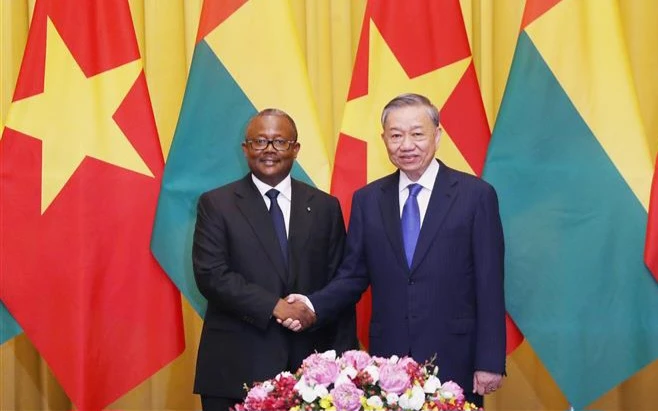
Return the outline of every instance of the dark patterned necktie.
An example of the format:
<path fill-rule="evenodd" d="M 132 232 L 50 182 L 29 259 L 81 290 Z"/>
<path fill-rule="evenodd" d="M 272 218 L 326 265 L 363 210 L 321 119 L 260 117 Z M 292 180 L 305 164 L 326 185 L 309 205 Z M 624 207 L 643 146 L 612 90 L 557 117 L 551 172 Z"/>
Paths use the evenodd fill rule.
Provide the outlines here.
<path fill-rule="evenodd" d="M 287 264 L 288 260 L 288 242 L 284 218 L 282 211 L 277 201 L 277 198 L 280 193 L 277 189 L 271 189 L 265 193 L 271 201 L 269 212 L 272 219 L 275 231 L 278 238 L 285 263 Z"/>

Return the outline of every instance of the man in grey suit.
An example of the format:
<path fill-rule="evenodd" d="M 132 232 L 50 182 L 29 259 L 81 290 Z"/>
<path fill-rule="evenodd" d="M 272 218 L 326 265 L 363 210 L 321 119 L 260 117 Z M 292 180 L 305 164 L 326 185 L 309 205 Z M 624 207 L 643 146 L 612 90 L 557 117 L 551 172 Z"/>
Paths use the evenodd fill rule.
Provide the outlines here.
<path fill-rule="evenodd" d="M 225 411 L 245 396 L 243 385 L 271 378 L 283 370 L 296 371 L 304 358 L 315 351 L 335 349 L 339 352 L 357 347 L 354 306 L 339 311 L 334 320 L 300 333 L 293 332 L 276 322 L 292 317 L 299 318 L 302 325 L 308 326 L 315 321 L 315 315 L 302 303 L 288 303 L 282 298 L 291 293 L 310 294 L 323 288 L 334 276 L 343 254 L 345 230 L 340 206 L 336 198 L 290 177 L 290 172 L 300 147 L 295 124 L 290 116 L 278 109 L 265 109 L 252 118 L 247 127 L 243 150 L 251 172 L 242 179 L 205 193 L 200 197 L 193 246 L 193 259 L 195 278 L 200 291 L 208 301 L 199 348 L 194 391 L 201 395 L 203 410 L 208 411 Z"/>
<path fill-rule="evenodd" d="M 500 387 L 505 369 L 505 307 L 503 285 L 504 241 L 496 193 L 492 186 L 478 178 L 452 169 L 434 157 L 441 135 L 438 110 L 425 96 L 405 93 L 393 99 L 384 108 L 381 119 L 383 129 L 382 136 L 390 161 L 398 168 L 396 172 L 369 184 L 354 194 L 344 259 L 334 280 L 324 289 L 309 296 L 310 301 L 302 296 L 291 296 L 288 301 L 304 300 L 315 310 L 319 325 L 334 317 L 343 309 L 356 303 L 369 284 L 372 290 L 372 318 L 370 326 L 370 352 L 377 356 L 408 355 L 421 363 L 436 355 L 441 381 L 452 380 L 464 388 L 468 400 L 481 406 L 483 394 L 491 393 Z M 300 329 L 304 326 L 290 318 L 282 323 L 292 329 Z"/>

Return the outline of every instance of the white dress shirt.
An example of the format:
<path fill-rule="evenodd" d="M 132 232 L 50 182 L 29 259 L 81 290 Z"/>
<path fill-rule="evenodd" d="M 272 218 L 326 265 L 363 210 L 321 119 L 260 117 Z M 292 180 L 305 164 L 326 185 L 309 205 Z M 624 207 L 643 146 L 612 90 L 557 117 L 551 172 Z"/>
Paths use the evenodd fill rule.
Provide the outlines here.
<path fill-rule="evenodd" d="M 284 219 L 286 231 L 286 234 L 289 235 L 289 227 L 291 203 L 291 178 L 289 173 L 279 184 L 273 187 L 261 181 L 252 172 L 252 179 L 263 199 L 269 211 L 271 202 L 269 198 L 266 194 L 269 190 L 273 188 L 279 191 L 279 194 L 277 198 L 277 202 L 282 211 Z"/>
<path fill-rule="evenodd" d="M 421 228 L 427 210 L 430 198 L 438 172 L 440 167 L 438 162 L 434 158 L 425 171 L 417 181 L 411 181 L 405 173 L 401 171 L 399 181 L 399 194 L 400 216 L 401 217 L 404 205 L 409 195 L 408 185 L 416 183 L 420 184 L 422 188 L 417 197 L 419 207 Z"/>

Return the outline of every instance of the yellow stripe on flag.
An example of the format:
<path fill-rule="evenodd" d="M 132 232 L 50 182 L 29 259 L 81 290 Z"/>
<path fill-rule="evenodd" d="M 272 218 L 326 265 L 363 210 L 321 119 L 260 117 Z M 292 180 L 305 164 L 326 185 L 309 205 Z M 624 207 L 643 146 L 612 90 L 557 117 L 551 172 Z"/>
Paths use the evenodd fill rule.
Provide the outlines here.
<path fill-rule="evenodd" d="M 298 158 L 300 164 L 318 188 L 329 190 L 330 172 L 330 161 L 325 142 L 328 137 L 322 135 L 315 104 L 312 96 L 309 78 L 295 30 L 289 3 L 279 0 L 254 0 L 248 2 L 238 9 L 231 17 L 221 24 L 206 37 L 207 42 L 258 111 L 272 106 L 286 111 L 293 117 L 298 127 L 301 149 Z"/>
<path fill-rule="evenodd" d="M 640 114 L 637 97 L 635 93 L 628 55 L 623 42 L 623 34 L 616 2 L 612 0 L 563 0 L 526 29 L 532 40 L 584 120 L 643 206 L 648 208 L 652 170 L 652 160 Z M 560 133 L 564 130 L 555 129 L 554 133 Z M 556 32 L 555 27 L 561 27 Z"/>

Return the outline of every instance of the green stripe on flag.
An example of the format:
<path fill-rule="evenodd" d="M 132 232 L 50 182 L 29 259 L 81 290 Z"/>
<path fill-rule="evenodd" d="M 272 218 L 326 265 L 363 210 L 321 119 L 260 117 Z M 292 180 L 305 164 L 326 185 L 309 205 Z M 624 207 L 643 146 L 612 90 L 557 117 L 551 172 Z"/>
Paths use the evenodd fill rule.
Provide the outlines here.
<path fill-rule="evenodd" d="M 506 290 L 508 310 L 570 402 L 577 408 L 584 407 L 658 357 L 658 288 L 643 262 L 642 256 L 647 213 L 580 116 L 524 31 L 519 39 L 505 94 L 489 148 L 484 177 L 496 187 L 499 195 L 506 242 Z"/>
<path fill-rule="evenodd" d="M 22 332 L 21 328 L 8 311 L 5 306 L 1 301 L 0 303 L 0 345 L 14 337 Z"/>
<path fill-rule="evenodd" d="M 265 107 L 256 109 L 204 40 L 196 46 L 179 120 L 165 168 L 151 244 L 152 251 L 163 268 L 199 314 L 203 315 L 206 304 L 195 283 L 192 269 L 191 252 L 197 200 L 201 193 L 243 177 L 249 171 L 240 145 L 244 138 L 244 129 L 249 118 Z M 292 172 L 293 177 L 311 184 L 307 174 L 296 163 Z"/>

